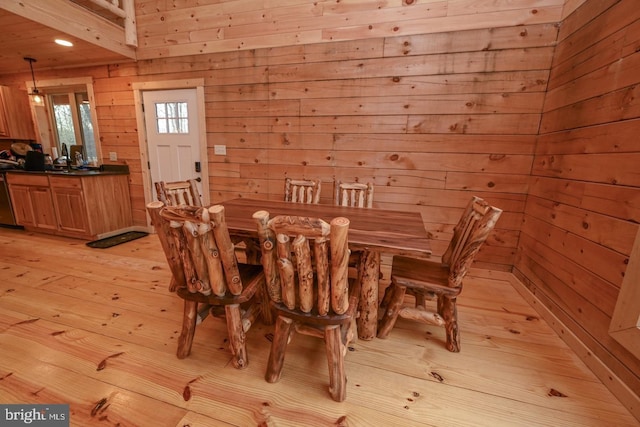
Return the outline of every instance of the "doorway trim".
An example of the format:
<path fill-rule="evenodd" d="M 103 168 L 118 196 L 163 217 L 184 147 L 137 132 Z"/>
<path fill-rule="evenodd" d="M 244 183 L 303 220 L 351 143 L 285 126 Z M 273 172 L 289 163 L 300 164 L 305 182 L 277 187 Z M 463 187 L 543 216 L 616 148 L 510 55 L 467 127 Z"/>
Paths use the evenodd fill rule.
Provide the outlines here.
<path fill-rule="evenodd" d="M 189 89 L 196 89 L 196 100 L 198 108 L 198 138 L 200 150 L 202 187 L 203 191 L 202 197 L 204 206 L 209 205 L 209 183 L 207 145 L 206 134 L 206 122 L 204 88 L 204 78 L 196 79 L 174 80 L 145 82 L 138 82 L 132 83 L 136 113 L 136 121 L 138 132 L 139 150 L 143 184 L 145 211 L 147 204 L 153 200 L 153 193 L 154 189 L 151 180 L 151 174 L 149 168 L 149 154 L 143 107 L 143 101 L 142 92 L 156 90 Z M 151 228 L 150 218 L 147 214 L 147 226 Z"/>

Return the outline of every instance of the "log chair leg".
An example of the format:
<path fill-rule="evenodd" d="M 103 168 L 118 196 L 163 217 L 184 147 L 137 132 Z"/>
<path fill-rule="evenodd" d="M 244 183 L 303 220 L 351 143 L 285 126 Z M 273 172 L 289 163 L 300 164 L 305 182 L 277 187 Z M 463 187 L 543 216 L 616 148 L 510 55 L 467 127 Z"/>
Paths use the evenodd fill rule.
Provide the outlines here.
<path fill-rule="evenodd" d="M 415 307 L 425 307 L 426 305 L 426 300 L 425 295 L 424 293 L 420 291 L 416 291 L 415 293 L 414 291 L 415 303 Z"/>
<path fill-rule="evenodd" d="M 263 283 L 259 288 L 254 298 L 256 298 L 259 305 L 261 313 L 260 313 L 262 321 L 265 325 L 272 325 L 274 322 L 274 314 L 271 307 L 270 300 L 267 289 L 266 288 L 266 284 Z"/>
<path fill-rule="evenodd" d="M 385 289 L 383 297 L 380 303 L 378 313 L 379 313 L 378 318 L 381 319 L 384 317 L 384 313 L 386 312 L 387 308 L 388 307 L 393 296 L 393 291 L 394 287 L 392 283 L 385 288 Z"/>
<path fill-rule="evenodd" d="M 245 248 L 246 260 L 247 264 L 252 264 L 259 265 L 260 263 L 261 252 L 260 248 L 259 243 L 257 243 L 252 239 L 245 239 Z"/>
<path fill-rule="evenodd" d="M 341 331 L 339 325 L 333 325 L 325 328 L 325 344 L 327 356 L 329 372 L 329 391 L 333 400 L 340 402 L 345 400 L 346 396 L 346 381 L 347 381 L 344 363 L 344 345 L 341 339 Z"/>
<path fill-rule="evenodd" d="M 175 292 L 179 287 L 180 285 L 176 280 L 173 275 L 172 275 L 169 287 L 169 291 L 171 292 Z"/>
<path fill-rule="evenodd" d="M 370 340 L 376 337 L 378 320 L 378 292 L 380 265 L 380 252 L 365 250 L 360 259 L 362 265 L 361 270 L 360 296 L 358 308 L 360 313 L 357 321 L 358 337 L 363 340 Z"/>
<path fill-rule="evenodd" d="M 242 316 L 239 304 L 230 304 L 225 306 L 226 321 L 231 352 L 233 356 L 232 362 L 236 368 L 241 369 L 246 368 L 249 362 L 246 347 L 246 336 L 242 324 Z"/>
<path fill-rule="evenodd" d="M 269 358 L 265 378 L 267 382 L 272 383 L 279 381 L 284 361 L 285 352 L 293 326 L 293 322 L 291 319 L 278 316 L 276 322 L 274 333 L 274 337 L 271 346 Z"/>
<path fill-rule="evenodd" d="M 392 293 L 387 307 L 382 315 L 383 316 L 380 320 L 377 337 L 380 338 L 386 338 L 395 325 L 399 314 L 399 310 L 401 309 L 406 291 L 406 287 L 393 283 L 389 286 L 392 286 Z"/>
<path fill-rule="evenodd" d="M 197 313 L 198 303 L 194 301 L 184 300 L 184 307 L 182 327 L 181 333 L 178 340 L 177 358 L 182 359 L 186 358 L 190 353 L 195 332 L 197 317 Z"/>
<path fill-rule="evenodd" d="M 441 314 L 445 322 L 446 340 L 446 348 L 452 352 L 460 352 L 460 341 L 457 318 L 457 308 L 456 297 L 450 297 L 442 295 L 438 299 L 439 309 L 441 309 Z"/>
<path fill-rule="evenodd" d="M 354 317 L 348 324 L 341 327 L 341 336 L 343 341 L 346 346 L 357 343 L 358 338 L 357 321 Z"/>

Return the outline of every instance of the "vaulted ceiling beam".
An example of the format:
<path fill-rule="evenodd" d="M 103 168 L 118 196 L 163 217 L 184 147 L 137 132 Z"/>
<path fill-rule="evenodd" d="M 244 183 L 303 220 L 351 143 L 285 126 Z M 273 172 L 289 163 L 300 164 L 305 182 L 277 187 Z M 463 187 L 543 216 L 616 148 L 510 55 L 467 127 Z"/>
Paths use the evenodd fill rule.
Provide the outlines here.
<path fill-rule="evenodd" d="M 69 1 L 53 2 L 38 0 L 3 0 L 0 4 L 0 8 L 10 12 L 90 43 L 132 59 L 136 59 L 136 50 L 125 43 L 125 30 L 121 27 L 96 15 L 84 8 Z"/>

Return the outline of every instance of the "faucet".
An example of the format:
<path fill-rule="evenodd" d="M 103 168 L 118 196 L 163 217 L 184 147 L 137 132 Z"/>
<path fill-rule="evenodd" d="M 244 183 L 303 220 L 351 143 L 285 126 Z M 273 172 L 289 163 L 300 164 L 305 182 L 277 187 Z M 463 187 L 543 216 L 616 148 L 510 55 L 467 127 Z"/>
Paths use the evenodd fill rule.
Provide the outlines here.
<path fill-rule="evenodd" d="M 62 143 L 62 156 L 64 156 L 66 160 L 66 165 L 67 171 L 70 171 L 71 169 L 71 161 L 68 149 L 66 143 Z"/>

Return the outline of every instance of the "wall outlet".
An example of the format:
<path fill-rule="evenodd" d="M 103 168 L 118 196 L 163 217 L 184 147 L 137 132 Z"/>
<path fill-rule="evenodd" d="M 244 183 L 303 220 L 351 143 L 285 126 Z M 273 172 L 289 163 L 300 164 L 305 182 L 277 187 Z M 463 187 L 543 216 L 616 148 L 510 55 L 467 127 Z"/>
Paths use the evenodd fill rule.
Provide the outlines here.
<path fill-rule="evenodd" d="M 217 155 L 226 155 L 226 145 L 214 145 L 214 154 Z"/>
<path fill-rule="evenodd" d="M 117 161 L 117 153 L 115 152 L 109 152 L 109 160 L 112 161 Z"/>

